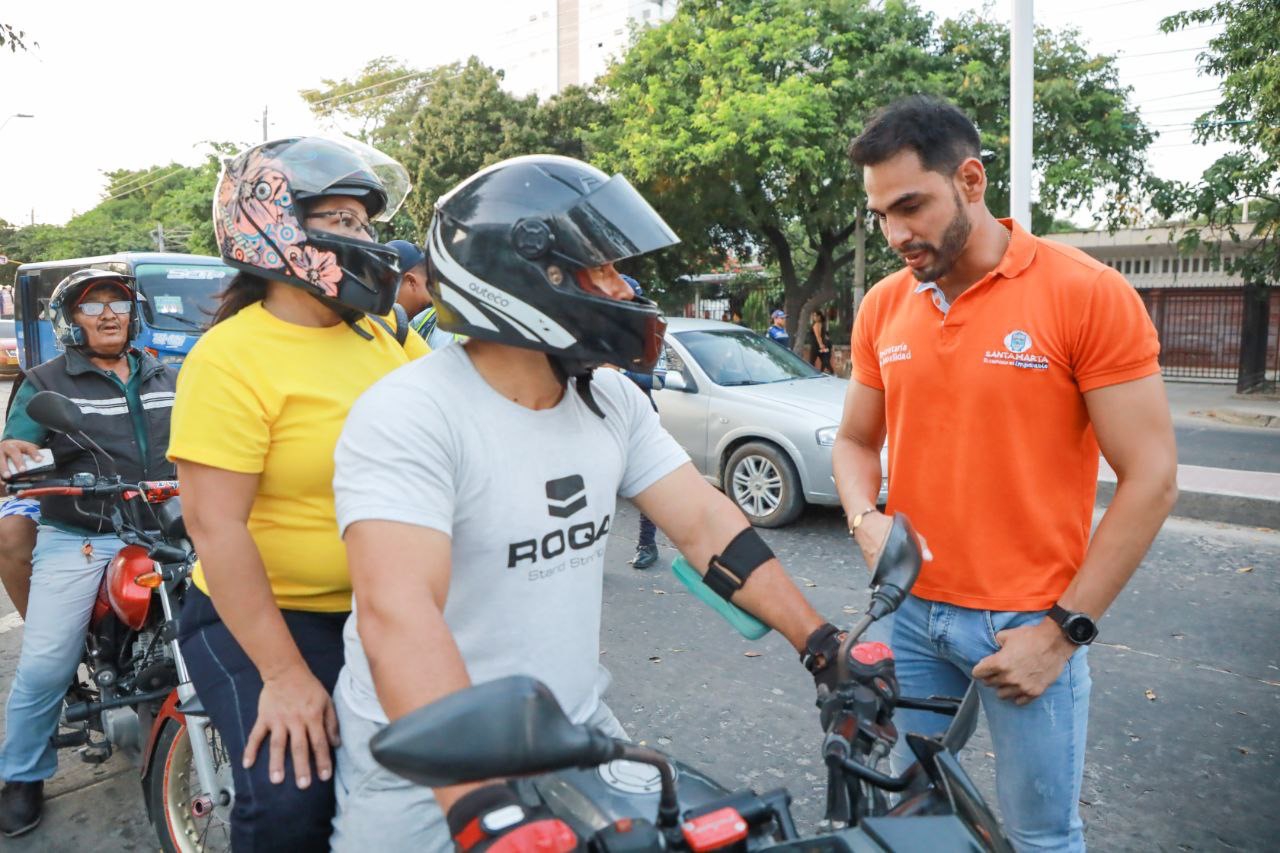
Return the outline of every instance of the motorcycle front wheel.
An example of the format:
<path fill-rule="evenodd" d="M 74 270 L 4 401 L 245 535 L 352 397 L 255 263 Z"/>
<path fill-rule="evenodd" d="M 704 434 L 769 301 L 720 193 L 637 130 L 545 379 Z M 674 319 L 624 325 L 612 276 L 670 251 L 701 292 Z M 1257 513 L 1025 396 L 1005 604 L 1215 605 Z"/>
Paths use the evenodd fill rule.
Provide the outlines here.
<path fill-rule="evenodd" d="M 193 758 L 188 727 L 171 719 L 160 734 L 152 761 L 152 769 L 144 783 L 149 813 L 162 850 L 166 853 L 218 853 L 231 850 L 230 822 L 232 802 L 216 802 L 210 792 L 202 790 Z M 215 728 L 209 725 L 205 729 L 213 759 L 219 788 L 232 791 L 230 761 L 225 747 Z"/>

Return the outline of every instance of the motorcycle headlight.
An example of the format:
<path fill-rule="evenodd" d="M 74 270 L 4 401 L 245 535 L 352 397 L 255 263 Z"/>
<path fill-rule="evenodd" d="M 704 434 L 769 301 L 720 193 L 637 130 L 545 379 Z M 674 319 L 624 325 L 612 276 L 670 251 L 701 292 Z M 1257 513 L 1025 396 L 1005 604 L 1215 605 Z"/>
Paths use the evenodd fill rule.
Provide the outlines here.
<path fill-rule="evenodd" d="M 838 426 L 829 426 L 816 430 L 815 435 L 816 441 L 818 445 L 828 447 L 833 446 L 835 441 L 838 430 Z"/>

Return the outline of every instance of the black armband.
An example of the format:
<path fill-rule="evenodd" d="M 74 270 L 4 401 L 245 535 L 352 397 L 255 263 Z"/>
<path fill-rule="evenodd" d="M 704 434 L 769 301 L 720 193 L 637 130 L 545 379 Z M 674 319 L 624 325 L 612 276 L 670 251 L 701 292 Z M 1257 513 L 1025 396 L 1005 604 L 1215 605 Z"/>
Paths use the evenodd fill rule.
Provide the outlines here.
<path fill-rule="evenodd" d="M 774 553 L 753 528 L 748 527 L 735 536 L 723 550 L 721 554 L 712 556 L 703 580 L 712 591 L 727 601 L 746 583 L 752 573 L 761 565 L 775 557 Z"/>

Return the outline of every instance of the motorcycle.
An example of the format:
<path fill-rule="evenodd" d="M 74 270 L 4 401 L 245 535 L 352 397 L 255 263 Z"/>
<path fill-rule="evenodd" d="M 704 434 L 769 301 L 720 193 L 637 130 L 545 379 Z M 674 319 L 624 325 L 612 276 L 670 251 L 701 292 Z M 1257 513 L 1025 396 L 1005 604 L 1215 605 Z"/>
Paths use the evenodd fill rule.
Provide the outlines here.
<path fill-rule="evenodd" d="M 77 473 L 68 479 L 41 479 L 41 468 L 32 468 L 7 478 L 6 490 L 20 499 L 54 495 L 107 499 L 102 515 L 124 544 L 107 565 L 87 630 L 81 664 L 87 678 L 76 677 L 67 694 L 59 728 L 52 741 L 55 748 L 78 748 L 86 763 L 103 763 L 118 749 L 139 769 L 148 816 L 165 853 L 230 850 L 230 813 L 234 795 L 229 758 L 191 683 L 177 637 L 177 615 L 196 557 L 185 529 L 177 481 L 123 482 L 118 474 Z M 81 410 L 68 398 L 49 390 L 32 396 L 27 413 L 47 429 L 69 434 L 92 450 L 104 468 L 115 471 L 111 461 L 83 430 Z"/>
<path fill-rule="evenodd" d="M 919 540 L 906 517 L 898 513 L 873 575 L 870 607 L 840 645 L 836 689 L 819 688 L 818 703 L 824 735 L 821 751 L 828 773 L 826 816 L 832 831 L 804 836 L 797 828 L 786 789 L 733 791 L 658 750 L 609 737 L 589 727 L 571 723 L 548 688 L 529 676 L 510 676 L 453 693 L 392 723 L 371 740 L 371 753 L 384 767 L 417 784 L 435 787 L 505 778 L 527 805 L 544 807 L 562 823 L 545 853 L 591 850 L 595 853 L 647 853 L 651 851 L 768 851 L 772 853 L 850 853 L 929 850 L 1013 852 L 991 810 L 956 758 L 976 727 L 979 698 L 972 687 L 964 698 L 900 696 L 890 648 L 859 639 L 871 624 L 899 608 L 920 572 Z M 900 736 L 892 718 L 896 708 L 922 709 L 952 716 L 953 720 L 940 738 L 907 732 L 904 740 L 916 759 L 900 777 L 879 768 Z"/>

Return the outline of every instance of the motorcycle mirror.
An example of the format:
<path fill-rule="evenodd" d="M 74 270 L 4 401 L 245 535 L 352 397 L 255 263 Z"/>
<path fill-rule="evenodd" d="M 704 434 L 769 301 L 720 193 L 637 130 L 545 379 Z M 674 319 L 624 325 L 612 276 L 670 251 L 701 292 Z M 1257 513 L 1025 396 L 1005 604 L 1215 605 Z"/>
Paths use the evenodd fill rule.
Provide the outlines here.
<path fill-rule="evenodd" d="M 910 591 L 920 572 L 922 561 L 919 539 L 909 519 L 905 514 L 899 512 L 894 514 L 890 531 L 877 560 L 871 584 L 874 591 L 868 615 L 878 619 L 896 610 Z"/>
<path fill-rule="evenodd" d="M 52 430 L 63 433 L 74 433 L 82 430 L 84 418 L 80 408 L 67 397 L 55 391 L 38 391 L 28 402 L 27 413 L 36 422 Z"/>
<path fill-rule="evenodd" d="M 536 774 L 565 768 L 595 766 L 620 757 L 623 747 L 608 736 L 588 727 L 570 722 L 552 693 L 542 682 L 527 676 L 510 676 L 455 692 L 390 724 L 372 739 L 369 746 L 375 759 L 391 771 L 419 785 L 438 787 L 508 776 Z"/>

